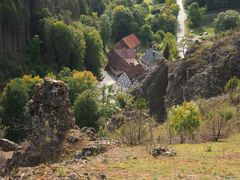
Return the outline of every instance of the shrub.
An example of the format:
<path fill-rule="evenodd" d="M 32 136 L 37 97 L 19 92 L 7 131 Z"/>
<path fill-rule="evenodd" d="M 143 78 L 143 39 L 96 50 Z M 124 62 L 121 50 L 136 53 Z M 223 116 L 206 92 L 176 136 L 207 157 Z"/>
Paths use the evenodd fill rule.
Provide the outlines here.
<path fill-rule="evenodd" d="M 121 116 L 123 123 L 115 132 L 115 138 L 116 138 L 122 143 L 131 146 L 135 145 L 139 145 L 147 143 L 149 143 L 149 139 L 151 139 L 151 134 L 154 122 L 149 116 L 146 111 L 142 110 L 143 111 L 126 111 L 126 114 L 123 116 Z"/>
<path fill-rule="evenodd" d="M 27 86 L 22 79 L 18 78 L 11 81 L 7 85 L 4 89 L 4 91 L 1 98 L 2 110 L 2 118 L 3 124 L 6 128 L 6 138 L 7 138 L 13 141 L 18 142 L 22 140 L 26 137 L 27 133 L 28 125 L 27 121 L 29 120 L 29 115 L 27 110 L 25 106 L 29 98 L 29 93 L 28 95 L 29 90 Z"/>
<path fill-rule="evenodd" d="M 227 84 L 226 84 L 224 88 L 226 92 L 227 91 L 228 91 L 232 92 L 238 88 L 240 87 L 240 79 L 239 79 L 235 77 L 231 79 L 230 79 Z"/>
<path fill-rule="evenodd" d="M 96 94 L 93 92 L 89 90 L 90 91 L 86 91 L 78 95 L 76 100 L 74 104 L 74 113 L 76 120 L 76 124 L 81 127 L 93 127 L 97 129 L 98 127 L 97 121 L 99 118 L 99 108 Z"/>
<path fill-rule="evenodd" d="M 175 106 L 170 109 L 168 113 L 168 121 L 170 130 L 175 134 L 179 135 L 180 137 L 181 143 L 185 142 L 184 141 L 185 136 L 188 135 L 193 136 L 193 132 L 199 127 L 201 119 L 201 116 L 200 111 L 197 104 L 194 102 L 185 102 L 181 105 Z"/>
<path fill-rule="evenodd" d="M 193 27 L 197 27 L 201 25 L 205 12 L 206 14 L 206 10 L 205 8 L 201 8 L 197 2 L 194 2 L 189 6 L 188 11 L 188 18 L 190 19 L 191 23 L 191 24 Z"/>
<path fill-rule="evenodd" d="M 240 26 L 240 13 L 239 15 L 238 11 L 232 10 L 227 10 L 227 11 L 219 13 L 217 17 L 214 21 L 215 26 L 215 30 L 218 32 L 224 31 L 236 28 Z"/>
<path fill-rule="evenodd" d="M 94 76 L 92 72 L 88 71 L 75 71 L 71 72 L 70 69 L 66 68 L 63 68 L 58 75 L 59 79 L 63 80 L 68 85 L 69 89 L 69 97 L 71 101 L 71 102 L 73 105 L 75 101 L 77 96 L 83 92 L 87 90 L 91 90 L 93 91 L 96 89 L 97 81 L 96 77 Z"/>
<path fill-rule="evenodd" d="M 120 107 L 120 108 L 124 108 L 128 105 L 130 105 L 133 101 L 133 97 L 126 93 L 122 92 L 118 93 L 116 96 L 116 100 L 118 103 Z"/>
<path fill-rule="evenodd" d="M 204 120 L 201 128 L 199 133 L 202 139 L 205 141 L 211 140 L 212 141 L 218 141 L 220 137 L 221 138 L 223 137 L 227 137 L 228 134 L 230 129 L 229 129 L 231 124 L 234 124 L 232 120 L 237 116 L 238 116 L 237 113 L 236 108 L 227 103 L 227 102 L 226 98 L 222 103 L 217 100 L 211 100 L 213 101 L 207 100 L 202 100 L 198 102 L 202 113 L 203 119 Z"/>

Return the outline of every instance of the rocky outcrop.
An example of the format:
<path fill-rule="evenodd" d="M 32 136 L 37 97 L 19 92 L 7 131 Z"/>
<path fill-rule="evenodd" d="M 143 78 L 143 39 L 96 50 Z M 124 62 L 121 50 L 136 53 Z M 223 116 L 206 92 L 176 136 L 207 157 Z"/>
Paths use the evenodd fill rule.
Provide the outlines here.
<path fill-rule="evenodd" d="M 214 43 L 209 41 L 199 45 L 197 44 L 189 51 L 184 59 L 173 62 L 165 63 L 160 64 L 158 68 L 148 76 L 143 83 L 134 93 L 138 96 L 143 96 L 148 99 L 151 111 L 158 116 L 159 120 L 164 120 L 166 110 L 174 105 L 182 103 L 184 101 L 195 100 L 201 98 L 208 98 L 216 96 L 222 93 L 225 85 L 229 79 L 235 76 L 240 78 L 240 32 L 234 32 L 221 39 L 218 40 Z"/>
<path fill-rule="evenodd" d="M 56 162 L 60 156 L 61 150 L 61 145 L 65 138 L 65 134 L 72 128 L 74 127 L 75 119 L 70 107 L 70 101 L 68 98 L 68 91 L 67 86 L 64 82 L 46 78 L 43 83 L 36 85 L 35 89 L 35 93 L 32 99 L 29 103 L 29 107 L 32 117 L 32 131 L 28 141 L 21 145 L 21 149 L 17 150 L 15 145 L 9 142 L 5 141 L 4 149 L 12 150 L 11 155 L 10 153 L 1 155 L 4 160 L 0 162 L 1 172 L 0 176 L 8 173 L 12 169 L 18 167 L 33 166 L 46 162 Z"/>
<path fill-rule="evenodd" d="M 19 148 L 18 144 L 15 143 L 9 140 L 5 139 L 0 139 L 0 151 L 8 152 L 11 151 L 15 151 L 19 149 Z"/>
<path fill-rule="evenodd" d="M 165 117 L 165 111 L 164 98 L 166 94 L 166 90 L 168 83 L 168 77 L 167 79 L 168 73 L 168 63 L 166 62 L 161 62 L 158 67 L 151 72 L 145 79 L 141 86 L 134 90 L 133 93 L 134 94 L 138 96 L 142 96 L 146 97 L 149 103 L 149 107 L 151 111 L 151 113 L 157 115 L 158 119 L 162 121 Z"/>

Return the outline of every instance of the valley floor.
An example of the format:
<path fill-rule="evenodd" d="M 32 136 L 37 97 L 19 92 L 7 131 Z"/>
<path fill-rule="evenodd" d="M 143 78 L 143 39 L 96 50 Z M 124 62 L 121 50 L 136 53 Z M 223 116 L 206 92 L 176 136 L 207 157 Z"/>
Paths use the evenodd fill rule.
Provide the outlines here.
<path fill-rule="evenodd" d="M 99 175 L 103 174 L 106 175 L 107 179 L 119 180 L 128 179 L 144 179 L 148 180 L 173 179 L 202 179 L 206 180 L 219 179 L 240 179 L 240 135 L 236 135 L 231 138 L 218 142 L 203 144 L 184 144 L 172 145 L 169 147 L 176 151 L 177 156 L 173 157 L 164 157 L 154 158 L 149 155 L 145 146 L 133 147 L 116 147 L 103 154 L 93 157 L 88 160 L 88 163 L 76 162 L 70 165 L 62 165 L 58 164 L 50 165 L 44 165 L 34 168 L 21 168 L 18 173 L 18 175 L 24 174 L 25 175 L 30 173 L 34 174 L 34 178 L 49 179 L 63 179 L 72 173 L 76 174 L 84 180 L 87 174 L 91 179 L 99 179 Z M 205 147 L 210 147 L 211 151 L 207 152 Z M 26 179 L 31 179 L 32 176 Z"/>

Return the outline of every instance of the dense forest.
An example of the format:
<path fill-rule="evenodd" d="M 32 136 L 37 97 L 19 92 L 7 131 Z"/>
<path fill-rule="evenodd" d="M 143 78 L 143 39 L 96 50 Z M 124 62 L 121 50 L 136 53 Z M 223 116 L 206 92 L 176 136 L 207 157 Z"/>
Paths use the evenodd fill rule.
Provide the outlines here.
<path fill-rule="evenodd" d="M 115 1 L 103 0 L 94 1 L 85 0 L 4 0 L 0 2 L 0 58 L 2 62 L 0 66 L 3 70 L 0 74 L 2 81 L 0 86 L 4 86 L 6 81 L 11 78 L 20 76 L 24 74 L 30 74 L 43 76 L 52 71 L 60 71 L 62 67 L 67 67 L 80 70 L 86 69 L 91 71 L 98 77 L 100 73 L 100 68 L 104 66 L 105 58 L 105 52 L 109 50 L 116 41 L 129 34 L 134 33 L 142 40 L 143 46 L 148 47 L 152 42 L 156 42 L 160 47 L 165 44 L 164 39 L 166 33 L 169 33 L 166 39 L 174 42 L 176 32 L 178 8 L 176 1 L 168 0 L 164 5 L 163 2 L 154 2 L 154 5 L 142 1 L 122 0 L 113 0 Z M 173 56 L 176 56 L 176 50 L 173 50 L 175 45 L 172 45 Z"/>

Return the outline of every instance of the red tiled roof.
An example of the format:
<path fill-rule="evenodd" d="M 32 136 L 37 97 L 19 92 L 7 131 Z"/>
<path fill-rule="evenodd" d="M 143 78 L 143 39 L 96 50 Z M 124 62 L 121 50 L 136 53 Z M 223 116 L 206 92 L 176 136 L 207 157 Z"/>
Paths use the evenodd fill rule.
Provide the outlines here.
<path fill-rule="evenodd" d="M 114 49 L 115 53 L 129 64 L 131 64 L 129 63 L 135 64 L 135 54 L 136 56 L 135 51 L 134 49 Z"/>
<path fill-rule="evenodd" d="M 134 79 L 139 77 L 146 73 L 146 72 L 143 68 L 141 64 L 138 64 L 134 66 L 131 66 L 129 70 L 126 72 L 127 74 L 130 78 L 130 79 Z"/>
<path fill-rule="evenodd" d="M 131 34 L 123 38 L 122 39 L 126 45 L 127 45 L 129 49 L 133 49 L 140 45 L 141 43 L 139 39 L 134 35 L 136 34 Z"/>

